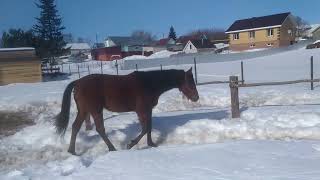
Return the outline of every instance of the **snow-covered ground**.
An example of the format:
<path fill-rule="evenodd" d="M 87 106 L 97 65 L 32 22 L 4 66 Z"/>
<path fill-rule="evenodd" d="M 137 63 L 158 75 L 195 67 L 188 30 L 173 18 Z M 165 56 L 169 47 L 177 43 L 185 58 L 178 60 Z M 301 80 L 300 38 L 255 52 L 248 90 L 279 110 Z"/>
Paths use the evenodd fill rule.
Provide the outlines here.
<path fill-rule="evenodd" d="M 320 88 L 316 86 L 314 91 L 310 91 L 310 83 L 281 86 L 270 86 L 240 89 L 241 118 L 237 119 L 230 119 L 230 94 L 228 85 L 207 85 L 198 87 L 200 98 L 199 102 L 193 103 L 183 98 L 178 90 L 172 90 L 161 96 L 158 106 L 154 108 L 153 129 L 153 139 L 159 144 L 159 148 L 147 148 L 145 138 L 135 147 L 131 150 L 126 150 L 126 144 L 139 133 L 140 128 L 136 115 L 132 113 L 118 114 L 104 111 L 106 131 L 111 140 L 119 151 L 115 152 L 108 152 L 107 147 L 95 131 L 86 132 L 83 128 L 79 133 L 75 149 L 80 156 L 73 156 L 67 153 L 70 135 L 70 123 L 64 141 L 56 135 L 52 122 L 55 115 L 60 111 L 62 94 L 67 84 L 72 80 L 78 78 L 78 74 L 73 74 L 68 79 L 57 81 L 28 84 L 13 84 L 0 87 L 0 110 L 7 111 L 26 111 L 34 118 L 36 124 L 25 128 L 11 136 L 0 139 L 0 179 L 146 179 L 267 179 L 319 179 L 320 151 Z M 314 55 L 315 78 L 320 76 L 319 72 L 320 50 L 315 49 L 311 50 L 299 49 L 278 54 L 244 61 L 246 82 L 293 80 L 309 78 L 310 56 Z M 198 65 L 199 81 L 218 80 L 227 80 L 229 75 L 240 75 L 240 61 L 224 62 Z M 103 72 L 115 74 L 114 68 L 106 64 L 103 68 Z M 71 123 L 75 117 L 76 111 L 75 103 L 71 104 Z M 173 68 L 188 69 L 190 65 L 164 67 L 164 69 Z M 100 67 L 98 66 L 90 71 L 100 73 Z M 121 71 L 122 75 L 129 71 Z M 84 71 L 81 76 L 85 75 Z"/>

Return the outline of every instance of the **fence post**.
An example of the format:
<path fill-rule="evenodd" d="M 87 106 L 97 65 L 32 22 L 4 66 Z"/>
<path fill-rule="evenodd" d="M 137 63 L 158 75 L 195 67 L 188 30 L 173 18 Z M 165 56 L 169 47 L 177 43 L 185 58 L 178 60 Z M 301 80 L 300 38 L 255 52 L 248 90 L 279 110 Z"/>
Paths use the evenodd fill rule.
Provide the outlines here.
<path fill-rule="evenodd" d="M 100 61 L 101 73 L 102 75 L 103 73 L 102 61 Z"/>
<path fill-rule="evenodd" d="M 115 63 L 117 75 L 118 75 L 118 60 L 116 58 L 116 65 Z"/>
<path fill-rule="evenodd" d="M 63 64 L 61 64 L 61 71 L 63 74 Z"/>
<path fill-rule="evenodd" d="M 138 65 L 136 63 L 135 67 L 136 65 L 136 71 L 138 71 Z"/>
<path fill-rule="evenodd" d="M 311 56 L 310 62 L 311 70 L 310 68 L 311 82 L 311 90 L 314 90 L 313 77 L 313 56 Z"/>
<path fill-rule="evenodd" d="M 243 65 L 243 61 L 241 61 L 241 81 L 243 85 L 244 83 L 244 72 Z"/>
<path fill-rule="evenodd" d="M 163 70 L 162 65 L 161 63 L 160 65 L 160 70 L 162 71 Z"/>
<path fill-rule="evenodd" d="M 90 74 L 90 69 L 89 65 L 87 67 L 88 69 L 88 73 L 90 76 L 91 72 Z"/>
<path fill-rule="evenodd" d="M 238 85 L 238 77 L 236 76 L 230 76 L 229 79 L 230 80 L 229 84 L 231 96 L 231 108 L 232 118 L 239 118 L 240 116 L 239 102 Z"/>
<path fill-rule="evenodd" d="M 197 71 L 197 66 L 196 59 L 194 56 L 194 63 L 195 77 L 195 83 L 198 84 Z"/>
<path fill-rule="evenodd" d="M 80 74 L 79 65 L 77 65 L 78 69 L 78 74 L 80 80 Z"/>
<path fill-rule="evenodd" d="M 71 68 L 69 63 L 69 73 L 71 76 Z"/>

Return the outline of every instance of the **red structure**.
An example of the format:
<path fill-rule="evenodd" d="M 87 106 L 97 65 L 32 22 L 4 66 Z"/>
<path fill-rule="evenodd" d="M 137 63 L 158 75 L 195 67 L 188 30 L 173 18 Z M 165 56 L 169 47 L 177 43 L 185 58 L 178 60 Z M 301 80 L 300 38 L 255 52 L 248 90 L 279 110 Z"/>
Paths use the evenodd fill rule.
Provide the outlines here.
<path fill-rule="evenodd" d="M 92 57 L 94 60 L 107 61 L 111 61 L 117 59 L 121 59 L 122 57 L 121 47 L 120 46 L 116 46 L 114 47 L 110 47 L 94 49 L 91 52 Z"/>
<path fill-rule="evenodd" d="M 91 52 L 92 57 L 94 60 L 107 61 L 111 61 L 113 60 L 125 58 L 125 57 L 135 55 L 142 55 L 142 52 L 144 56 L 149 56 L 154 52 L 150 52 L 148 51 L 143 53 L 142 51 L 132 51 L 126 52 L 122 51 L 120 46 L 116 46 L 114 47 L 109 47 L 93 49 Z"/>

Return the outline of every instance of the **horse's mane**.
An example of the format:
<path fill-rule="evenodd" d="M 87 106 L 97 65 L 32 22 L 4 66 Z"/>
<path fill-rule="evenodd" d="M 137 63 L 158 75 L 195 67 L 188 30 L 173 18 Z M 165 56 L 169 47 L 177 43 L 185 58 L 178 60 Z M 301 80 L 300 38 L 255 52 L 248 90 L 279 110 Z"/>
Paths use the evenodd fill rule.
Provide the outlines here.
<path fill-rule="evenodd" d="M 138 79 L 142 84 L 145 89 L 154 92 L 158 91 L 163 92 L 170 89 L 178 87 L 181 82 L 182 82 L 184 78 L 184 74 L 185 74 L 183 70 L 176 70 L 172 69 L 170 70 L 166 70 L 146 71 L 136 71 L 134 72 L 136 75 Z"/>

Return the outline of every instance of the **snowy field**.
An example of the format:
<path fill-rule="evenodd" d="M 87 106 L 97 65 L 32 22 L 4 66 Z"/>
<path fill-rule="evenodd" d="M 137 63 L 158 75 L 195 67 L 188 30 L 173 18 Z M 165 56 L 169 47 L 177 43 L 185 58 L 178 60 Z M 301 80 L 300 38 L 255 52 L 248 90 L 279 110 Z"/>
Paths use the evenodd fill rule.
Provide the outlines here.
<path fill-rule="evenodd" d="M 78 78 L 78 74 L 73 74 L 67 79 L 56 81 L 28 84 L 13 84 L 0 87 L 0 111 L 10 111 L 27 112 L 35 120 L 35 125 L 27 127 L 11 136 L 0 139 L 0 179 L 20 180 L 37 179 L 151 179 L 159 180 L 178 179 L 261 180 L 279 179 L 296 180 L 306 179 L 311 180 L 320 179 L 320 88 L 316 82 L 314 91 L 310 91 L 310 84 L 306 83 L 282 86 L 270 86 L 240 89 L 241 118 L 237 119 L 230 119 L 230 92 L 227 84 L 198 86 L 200 101 L 193 103 L 184 99 L 178 90 L 172 90 L 162 95 L 154 110 L 153 127 L 153 140 L 159 144 L 158 148 L 146 148 L 146 139 L 142 139 L 140 143 L 131 150 L 126 150 L 126 144 L 140 132 L 140 128 L 136 115 L 132 113 L 118 114 L 104 111 L 106 131 L 110 139 L 119 151 L 113 152 L 108 152 L 106 145 L 95 131 L 85 131 L 83 127 L 77 136 L 76 151 L 81 156 L 73 156 L 67 153 L 71 129 L 71 122 L 63 141 L 58 137 L 52 124 L 54 116 L 60 111 L 62 94 L 66 86 L 70 81 Z M 320 49 L 311 50 L 299 49 L 270 56 L 247 60 L 242 59 L 244 62 L 246 82 L 255 82 L 293 80 L 309 78 L 310 74 L 310 56 L 314 55 L 315 78 L 320 78 Z M 229 75 L 240 75 L 240 61 L 198 64 L 199 82 L 214 80 L 227 80 Z M 107 64 L 103 66 L 103 73 L 115 74 L 115 69 Z M 70 122 L 75 118 L 76 108 L 72 101 Z M 164 69 L 174 68 L 187 69 L 192 65 L 164 67 Z M 100 67 L 96 67 L 92 72 L 100 73 Z M 130 72 L 121 70 L 120 74 L 125 74 Z"/>

